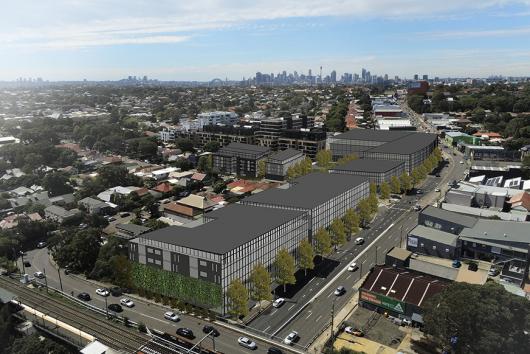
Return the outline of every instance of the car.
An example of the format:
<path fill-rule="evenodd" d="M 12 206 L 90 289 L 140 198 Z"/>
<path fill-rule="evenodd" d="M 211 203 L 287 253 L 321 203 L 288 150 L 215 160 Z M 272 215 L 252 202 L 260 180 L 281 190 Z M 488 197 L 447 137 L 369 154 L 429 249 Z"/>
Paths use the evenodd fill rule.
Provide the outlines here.
<path fill-rule="evenodd" d="M 24 267 L 31 267 L 31 263 L 28 261 L 24 261 L 23 263 Z"/>
<path fill-rule="evenodd" d="M 355 263 L 357 262 L 354 262 L 349 265 L 347 270 L 351 272 L 353 272 L 357 270 L 358 268 L 357 264 Z"/>
<path fill-rule="evenodd" d="M 109 296 L 110 294 L 109 290 L 105 288 L 99 288 L 94 292 L 99 295 L 105 297 Z"/>
<path fill-rule="evenodd" d="M 275 347 L 270 347 L 267 352 L 267 354 L 283 354 L 282 350 L 279 349 Z"/>
<path fill-rule="evenodd" d="M 240 345 L 246 348 L 253 350 L 257 349 L 257 346 L 255 342 L 246 337 L 239 337 L 238 340 L 239 345 Z"/>
<path fill-rule="evenodd" d="M 116 221 L 116 218 L 114 217 L 109 217 L 108 220 L 110 222 Z"/>
<path fill-rule="evenodd" d="M 496 276 L 500 274 L 500 270 L 494 267 L 493 267 L 488 271 L 488 275 L 492 277 Z"/>
<path fill-rule="evenodd" d="M 283 340 L 284 344 L 290 345 L 294 344 L 295 341 L 299 338 L 298 333 L 299 332 L 293 331 L 292 332 L 288 334 L 288 336 Z"/>
<path fill-rule="evenodd" d="M 475 271 L 475 273 L 478 269 L 478 264 L 476 263 L 469 263 L 468 266 L 468 270 L 473 271 Z"/>
<path fill-rule="evenodd" d="M 64 269 L 64 274 L 66 275 L 70 274 L 70 270 L 68 267 Z"/>
<path fill-rule="evenodd" d="M 179 328 L 176 330 L 176 334 L 183 337 L 190 339 L 194 339 L 195 338 L 194 334 L 192 330 L 188 328 Z"/>
<path fill-rule="evenodd" d="M 391 199 L 401 200 L 402 198 L 401 196 L 396 194 L 392 194 L 391 197 Z"/>
<path fill-rule="evenodd" d="M 113 287 L 109 289 L 112 296 L 117 297 L 121 296 L 123 293 L 122 289 L 119 287 Z"/>
<path fill-rule="evenodd" d="M 419 189 L 417 189 L 416 192 L 416 194 L 420 195 L 423 194 L 423 190 Z"/>
<path fill-rule="evenodd" d="M 280 298 L 276 299 L 273 303 L 273 307 L 278 308 L 282 306 L 285 302 L 285 299 L 283 298 Z"/>
<path fill-rule="evenodd" d="M 402 320 L 402 324 L 405 326 L 412 326 L 412 321 L 410 319 L 404 318 Z"/>
<path fill-rule="evenodd" d="M 90 295 L 88 293 L 84 292 L 77 294 L 77 298 L 84 301 L 90 301 L 91 299 Z"/>
<path fill-rule="evenodd" d="M 346 291 L 345 287 L 344 286 L 340 286 L 335 290 L 334 295 L 339 296 L 343 295 Z"/>
<path fill-rule="evenodd" d="M 412 208 L 416 211 L 422 210 L 421 209 L 421 205 L 417 204 Z"/>
<path fill-rule="evenodd" d="M 362 245 L 364 242 L 364 238 L 360 237 L 359 237 L 354 240 L 356 241 L 354 241 L 356 245 Z"/>
<path fill-rule="evenodd" d="M 122 312 L 123 310 L 123 308 L 118 304 L 109 304 L 108 307 L 109 310 L 116 312 Z"/>
<path fill-rule="evenodd" d="M 436 173 L 435 177 L 436 176 L 437 177 L 441 177 L 440 173 Z"/>
<path fill-rule="evenodd" d="M 127 298 L 123 298 L 120 300 L 120 304 L 126 306 L 126 307 L 131 308 L 135 306 L 134 302 L 131 299 Z"/>
<path fill-rule="evenodd" d="M 462 161 L 459 161 L 460 164 L 464 164 L 464 161 L 460 160 Z"/>
<path fill-rule="evenodd" d="M 179 316 L 173 312 L 169 311 L 164 313 L 164 318 L 168 320 L 176 322 L 179 321 Z"/>
<path fill-rule="evenodd" d="M 441 191 L 440 188 L 435 188 L 434 192 L 435 191 L 436 192 L 440 192 Z"/>
<path fill-rule="evenodd" d="M 43 241 L 42 241 L 37 244 L 37 248 L 45 248 L 47 245 L 47 243 Z"/>
<path fill-rule="evenodd" d="M 350 326 L 348 326 L 344 328 L 344 332 L 350 334 L 360 337 L 364 336 L 364 335 L 363 331 L 357 328 Z"/>
<path fill-rule="evenodd" d="M 210 334 L 216 337 L 220 336 L 220 334 L 218 330 L 212 326 L 210 325 L 205 325 L 203 328 L 203 333 L 208 334 Z"/>
<path fill-rule="evenodd" d="M 453 268 L 460 268 L 461 266 L 461 262 L 457 260 L 453 260 L 452 265 Z"/>
<path fill-rule="evenodd" d="M 119 215 L 121 217 L 126 217 L 130 216 L 130 213 L 128 212 L 120 212 Z"/>
<path fill-rule="evenodd" d="M 37 278 L 41 279 L 45 278 L 45 276 L 43 272 L 38 271 L 34 273 L 34 277 Z"/>
<path fill-rule="evenodd" d="M 79 224 L 79 229 L 84 229 L 88 228 L 88 225 L 84 223 Z"/>

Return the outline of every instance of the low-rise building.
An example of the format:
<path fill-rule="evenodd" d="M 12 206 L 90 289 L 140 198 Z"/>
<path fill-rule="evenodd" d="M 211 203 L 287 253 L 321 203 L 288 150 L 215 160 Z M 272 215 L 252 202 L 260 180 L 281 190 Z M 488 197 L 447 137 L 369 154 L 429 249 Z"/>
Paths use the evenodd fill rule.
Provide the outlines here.
<path fill-rule="evenodd" d="M 105 214 L 111 211 L 111 209 L 112 209 L 110 205 L 100 200 L 95 199 L 90 197 L 88 197 L 81 199 L 78 203 L 78 205 L 83 207 L 88 213 L 93 214 Z"/>
<path fill-rule="evenodd" d="M 300 151 L 292 149 L 288 149 L 275 153 L 269 156 L 266 163 L 266 173 L 265 177 L 269 179 L 280 180 L 284 180 L 287 175 L 287 170 L 292 166 L 304 160 L 304 155 Z"/>
<path fill-rule="evenodd" d="M 330 173 L 343 174 L 366 177 L 370 182 L 379 185 L 384 182 L 389 182 L 392 176 L 399 177 L 405 170 L 405 165 L 403 161 L 385 160 L 361 159 L 350 161 L 344 164 L 335 166 L 329 170 Z"/>
<path fill-rule="evenodd" d="M 120 237 L 124 239 L 129 240 L 136 238 L 145 233 L 151 231 L 151 229 L 147 227 L 140 225 L 133 224 L 131 223 L 123 224 L 119 223 L 121 224 L 116 224 L 115 229 L 116 227 L 116 232 L 115 236 Z"/>
<path fill-rule="evenodd" d="M 50 205 L 44 209 L 45 217 L 47 219 L 60 223 L 64 222 L 67 219 L 75 216 L 81 213 L 80 209 L 75 209 L 67 210 L 61 207 L 54 205 Z"/>
<path fill-rule="evenodd" d="M 257 165 L 261 161 L 266 159 L 270 152 L 270 149 L 266 147 L 237 143 L 230 143 L 229 145 L 220 149 L 220 150 L 213 154 L 213 168 L 221 173 L 228 174 L 235 174 L 240 176 L 257 177 L 258 171 Z"/>

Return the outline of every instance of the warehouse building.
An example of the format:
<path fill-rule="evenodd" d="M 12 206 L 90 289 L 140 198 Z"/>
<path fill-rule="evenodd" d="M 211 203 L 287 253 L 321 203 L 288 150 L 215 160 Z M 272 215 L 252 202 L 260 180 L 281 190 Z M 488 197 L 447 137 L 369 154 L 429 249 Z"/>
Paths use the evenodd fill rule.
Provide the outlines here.
<path fill-rule="evenodd" d="M 169 272 L 177 273 L 182 276 L 197 279 L 218 285 L 224 295 L 232 279 L 240 279 L 248 285 L 248 280 L 253 267 L 259 262 L 270 269 L 279 250 L 285 248 L 298 260 L 297 248 L 302 239 L 307 238 L 309 225 L 306 213 L 302 211 L 273 209 L 234 204 L 210 213 L 205 216 L 203 224 L 193 227 L 172 226 L 143 234 L 129 242 L 129 257 L 131 261 Z M 219 312 L 226 313 L 226 298 Z"/>
<path fill-rule="evenodd" d="M 311 173 L 295 180 L 286 188 L 274 188 L 248 197 L 240 201 L 241 204 L 288 210 L 306 211 L 310 216 L 310 235 L 321 227 L 328 227 L 334 219 L 342 217 L 348 209 L 356 207 L 361 200 L 369 197 L 369 181 L 363 177 L 337 174 L 319 173 Z"/>
<path fill-rule="evenodd" d="M 346 155 L 355 154 L 361 158 L 381 160 L 391 160 L 404 162 L 406 171 L 410 173 L 413 169 L 422 164 L 425 159 L 433 152 L 437 145 L 437 134 L 420 133 L 408 131 L 389 131 L 362 129 L 352 129 L 352 130 L 332 137 L 328 139 L 329 146 L 332 152 L 333 159 L 336 160 Z"/>
<path fill-rule="evenodd" d="M 269 148 L 260 146 L 238 143 L 230 143 L 229 145 L 222 148 L 220 150 L 213 154 L 213 168 L 219 172 L 225 174 L 235 174 L 239 176 L 257 177 L 258 171 L 257 166 L 260 161 L 266 159 L 270 152 Z"/>
<path fill-rule="evenodd" d="M 335 166 L 334 168 L 329 170 L 330 173 L 341 174 L 345 174 L 357 176 L 362 176 L 368 178 L 370 182 L 379 185 L 384 182 L 389 182 L 392 176 L 399 177 L 405 170 L 405 165 L 402 161 L 387 160 L 359 159 L 358 160 L 354 160 L 342 165 Z"/>
<path fill-rule="evenodd" d="M 292 166 L 304 160 L 304 155 L 300 151 L 292 149 L 286 149 L 269 156 L 266 163 L 266 178 L 270 179 L 279 180 L 284 180 L 287 175 L 287 170 Z"/>

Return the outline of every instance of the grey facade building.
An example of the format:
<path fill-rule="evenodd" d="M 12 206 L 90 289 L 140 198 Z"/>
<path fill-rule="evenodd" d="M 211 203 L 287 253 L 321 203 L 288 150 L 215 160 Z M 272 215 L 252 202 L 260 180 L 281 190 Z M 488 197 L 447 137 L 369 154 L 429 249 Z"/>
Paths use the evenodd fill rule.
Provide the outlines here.
<path fill-rule="evenodd" d="M 224 295 L 232 279 L 241 279 L 247 286 L 252 269 L 258 262 L 272 270 L 275 257 L 280 249 L 287 249 L 298 261 L 298 246 L 301 240 L 307 238 L 309 225 L 307 214 L 302 211 L 273 209 L 234 204 L 210 213 L 205 216 L 203 223 L 193 228 L 173 226 L 143 234 L 129 242 L 129 256 L 130 260 L 188 277 L 199 279 L 220 285 Z M 222 311 L 226 311 L 226 298 Z"/>
<path fill-rule="evenodd" d="M 331 173 L 352 175 L 357 176 L 362 176 L 368 178 L 370 182 L 379 185 L 384 182 L 389 182 L 392 176 L 399 177 L 405 170 L 405 165 L 403 161 L 386 160 L 358 159 L 342 165 L 338 165 L 328 171 Z"/>
<path fill-rule="evenodd" d="M 116 232 L 115 236 L 123 238 L 129 240 L 137 237 L 144 233 L 151 231 L 151 228 L 145 227 L 145 226 L 130 223 L 126 224 L 118 224 L 115 226 L 116 230 Z"/>
<path fill-rule="evenodd" d="M 282 133 L 278 140 L 278 146 L 280 150 L 291 149 L 299 150 L 306 156 L 310 157 L 311 159 L 315 159 L 318 152 L 326 148 L 326 133 L 320 130 L 314 129 L 304 129 L 302 130 L 287 130 Z"/>
<path fill-rule="evenodd" d="M 418 225 L 409 232 L 407 239 L 407 249 L 412 252 L 449 259 L 457 259 L 460 255 L 460 249 L 457 235 L 421 225 Z"/>
<path fill-rule="evenodd" d="M 230 174 L 235 174 L 241 176 L 257 177 L 258 170 L 257 167 L 259 161 L 266 159 L 270 152 L 270 149 L 266 147 L 252 145 L 239 143 L 230 143 L 229 145 L 220 149 L 220 150 L 213 154 L 213 168 L 221 173 Z"/>
<path fill-rule="evenodd" d="M 310 235 L 321 227 L 328 227 L 334 219 L 342 217 L 348 209 L 356 207 L 361 200 L 369 197 L 369 181 L 363 177 L 336 174 L 320 173 L 311 173 L 296 179 L 286 188 L 274 188 L 245 198 L 239 202 L 246 205 L 288 210 L 306 211 L 310 217 Z"/>
<path fill-rule="evenodd" d="M 268 157 L 266 164 L 266 178 L 270 179 L 279 180 L 284 180 L 287 174 L 288 168 L 304 160 L 304 155 L 300 151 L 292 149 L 288 149 L 273 154 Z"/>
<path fill-rule="evenodd" d="M 112 209 L 111 208 L 108 204 L 97 199 L 91 198 L 92 197 L 88 197 L 81 199 L 78 203 L 79 206 L 83 206 L 90 214 L 103 214 L 108 212 Z"/>
<path fill-rule="evenodd" d="M 356 154 L 359 158 L 364 158 L 380 160 L 392 160 L 404 162 L 406 171 L 410 173 L 413 169 L 422 164 L 425 159 L 433 152 L 437 145 L 437 134 L 420 133 L 408 131 L 389 131 L 362 129 L 353 129 L 343 133 L 329 138 L 328 141 L 334 160 L 350 154 Z"/>

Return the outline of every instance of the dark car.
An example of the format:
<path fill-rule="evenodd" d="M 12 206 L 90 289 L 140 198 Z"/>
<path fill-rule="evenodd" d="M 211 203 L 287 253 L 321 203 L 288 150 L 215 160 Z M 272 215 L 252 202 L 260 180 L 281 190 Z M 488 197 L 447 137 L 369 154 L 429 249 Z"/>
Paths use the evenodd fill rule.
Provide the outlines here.
<path fill-rule="evenodd" d="M 267 352 L 267 354 L 283 354 L 283 352 L 279 349 L 275 347 L 270 347 Z"/>
<path fill-rule="evenodd" d="M 203 328 L 203 333 L 207 334 L 211 334 L 215 337 L 218 337 L 220 335 L 219 331 L 212 326 L 208 325 L 205 325 Z"/>
<path fill-rule="evenodd" d="M 122 309 L 121 305 L 117 304 L 110 304 L 109 306 L 108 304 L 108 309 L 115 312 L 121 312 L 123 311 L 123 307 Z"/>
<path fill-rule="evenodd" d="M 192 330 L 188 328 L 179 328 L 176 330 L 176 334 L 185 338 L 192 339 L 196 338 L 195 337 Z"/>
<path fill-rule="evenodd" d="M 468 270 L 473 271 L 477 271 L 478 269 L 478 264 L 476 263 L 469 263 L 468 266 Z"/>
<path fill-rule="evenodd" d="M 121 296 L 123 293 L 122 289 L 119 287 L 113 287 L 111 288 L 110 289 L 110 293 L 113 295 L 111 296 L 117 297 Z"/>
<path fill-rule="evenodd" d="M 77 294 L 78 299 L 85 301 L 90 301 L 91 299 L 90 295 L 88 293 L 84 292 Z"/>
<path fill-rule="evenodd" d="M 24 261 L 23 263 L 25 267 L 31 267 L 31 263 L 28 261 Z"/>

